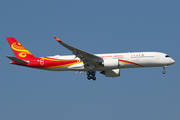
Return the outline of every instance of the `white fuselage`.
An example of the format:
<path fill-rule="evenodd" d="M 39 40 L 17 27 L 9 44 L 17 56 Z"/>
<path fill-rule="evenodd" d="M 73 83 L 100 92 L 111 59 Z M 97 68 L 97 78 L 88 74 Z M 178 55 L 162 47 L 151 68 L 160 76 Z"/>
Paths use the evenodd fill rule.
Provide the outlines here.
<path fill-rule="evenodd" d="M 167 54 L 159 52 L 134 52 L 132 53 L 121 53 L 103 54 L 95 54 L 95 55 L 100 57 L 104 59 L 104 60 L 113 59 L 119 59 L 119 64 L 118 68 L 120 69 L 125 68 L 129 68 L 146 67 L 156 67 L 167 66 L 173 64 L 175 61 L 170 57 Z M 60 71 L 66 71 L 70 70 L 77 71 L 88 71 L 88 69 L 85 69 L 84 66 L 83 62 L 80 62 L 74 65 L 58 68 L 51 68 L 47 70 Z M 54 56 L 48 56 L 49 58 L 62 59 L 69 60 L 80 59 L 76 58 L 74 55 L 64 56 L 56 55 Z M 101 66 L 103 67 L 97 67 L 93 69 L 96 71 L 100 71 L 110 69 L 114 69 L 112 68 L 108 68 Z"/>
<path fill-rule="evenodd" d="M 6 38 L 16 57 L 10 56 L 6 56 L 11 60 L 11 64 L 19 65 L 38 69 L 54 71 L 77 71 L 86 72 L 88 81 L 89 80 L 91 79 L 96 80 L 96 79 L 95 75 L 96 71 L 101 71 L 99 72 L 107 77 L 116 77 L 120 76 L 120 69 L 124 68 L 128 68 L 149 67 L 159 67 L 163 66 L 163 72 L 161 73 L 165 74 L 165 70 L 166 66 L 176 63 L 175 62 L 171 57 L 170 58 L 167 54 L 159 52 L 143 52 L 123 53 L 101 54 L 92 54 L 68 45 L 56 37 L 54 35 L 54 37 L 59 44 L 71 51 L 74 55 L 70 55 L 62 56 L 58 55 L 45 57 L 35 57 L 18 42 L 15 38 L 11 37 Z"/>

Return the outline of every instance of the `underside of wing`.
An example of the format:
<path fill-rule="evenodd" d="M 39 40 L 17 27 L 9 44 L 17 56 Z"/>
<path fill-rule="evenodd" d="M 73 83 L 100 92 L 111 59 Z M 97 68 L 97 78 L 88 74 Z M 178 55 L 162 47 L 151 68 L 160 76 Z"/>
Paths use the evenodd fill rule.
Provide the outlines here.
<path fill-rule="evenodd" d="M 83 62 L 85 66 L 85 68 L 93 69 L 95 67 L 101 66 L 100 63 L 103 62 L 103 59 L 100 57 L 89 53 L 78 49 L 73 47 L 66 44 L 56 37 L 54 35 L 54 37 L 57 41 L 57 42 L 71 51 L 72 51 L 72 53 L 82 61 L 83 61 Z"/>

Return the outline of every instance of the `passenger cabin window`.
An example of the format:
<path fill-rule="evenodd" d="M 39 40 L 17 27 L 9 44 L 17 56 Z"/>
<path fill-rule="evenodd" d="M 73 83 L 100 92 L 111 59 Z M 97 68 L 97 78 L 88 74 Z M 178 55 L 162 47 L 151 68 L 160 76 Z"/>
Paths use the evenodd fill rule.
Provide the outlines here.
<path fill-rule="evenodd" d="M 171 57 L 168 55 L 164 56 L 167 57 Z"/>

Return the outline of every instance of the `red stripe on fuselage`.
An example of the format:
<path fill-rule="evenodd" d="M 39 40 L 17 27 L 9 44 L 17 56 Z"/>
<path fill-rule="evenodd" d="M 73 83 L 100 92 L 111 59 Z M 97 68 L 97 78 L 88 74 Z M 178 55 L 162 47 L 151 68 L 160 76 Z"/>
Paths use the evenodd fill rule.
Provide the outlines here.
<path fill-rule="evenodd" d="M 124 63 L 136 65 L 142 67 L 144 67 L 136 63 L 124 60 L 119 60 L 119 62 L 123 62 Z"/>
<path fill-rule="evenodd" d="M 78 60 L 69 60 L 61 59 L 57 59 L 46 57 L 41 57 L 40 59 L 40 63 L 41 65 L 36 68 L 42 69 L 55 68 L 61 67 L 65 67 L 79 63 L 78 62 Z M 43 60 L 45 61 L 42 61 Z M 45 63 L 42 63 L 43 62 Z"/>
<path fill-rule="evenodd" d="M 28 62 L 27 64 L 15 63 L 14 61 L 10 64 L 14 64 L 23 66 L 35 68 L 42 69 L 56 68 L 61 67 L 65 67 L 76 64 L 80 63 L 77 61 L 79 60 L 69 60 L 61 59 L 57 59 L 46 57 L 39 57 L 41 58 L 29 59 L 24 60 Z"/>

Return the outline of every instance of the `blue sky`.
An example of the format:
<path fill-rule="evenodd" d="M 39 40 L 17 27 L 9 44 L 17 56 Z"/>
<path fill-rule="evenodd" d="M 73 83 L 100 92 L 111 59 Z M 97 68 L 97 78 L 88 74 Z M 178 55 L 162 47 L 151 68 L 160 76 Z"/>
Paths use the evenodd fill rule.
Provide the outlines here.
<path fill-rule="evenodd" d="M 56 120 L 62 119 L 67 120 L 71 119 L 76 120 L 85 120 L 100 119 L 107 120 L 111 119 L 116 120 L 157 120 L 161 119 L 166 120 L 180 120 L 180 101 L 179 60 L 180 20 L 180 1 L 156 0 L 98 0 L 84 1 L 86 0 L 53 0 L 49 1 L 45 0 L 33 0 L 29 1 L 19 0 L 0 0 L 0 24 L 1 54 L 0 71 L 1 75 L 0 86 L 0 120 L 47 120 L 51 119 Z M 130 52 L 153 51 L 163 52 L 168 54 L 177 62 L 173 65 L 168 67 L 164 76 L 162 73 L 162 68 L 143 68 L 121 69 L 121 77 L 113 78 L 108 78 L 97 73 L 97 81 L 88 81 L 85 74 L 77 74 L 74 72 L 55 72 L 39 70 L 12 65 L 9 64 L 10 60 L 4 56 L 13 54 L 5 38 L 8 37 L 14 37 L 27 49 L 35 56 L 64 55 L 71 55 L 70 51 L 60 45 L 54 40 L 53 35 L 55 35 L 66 43 L 75 47 L 91 53 L 111 53 Z"/>

